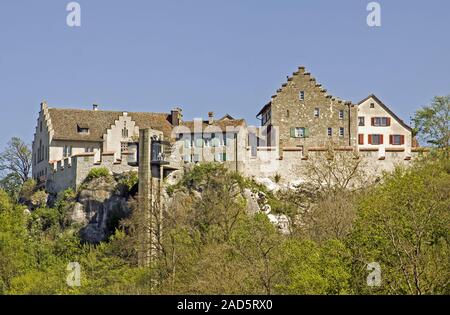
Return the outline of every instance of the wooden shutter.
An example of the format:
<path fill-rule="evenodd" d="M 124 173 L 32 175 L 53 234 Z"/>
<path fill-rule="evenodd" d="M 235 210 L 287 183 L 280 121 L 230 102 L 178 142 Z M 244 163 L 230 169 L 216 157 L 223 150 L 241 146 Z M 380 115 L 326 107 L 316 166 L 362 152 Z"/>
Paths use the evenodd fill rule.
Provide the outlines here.
<path fill-rule="evenodd" d="M 290 130 L 290 135 L 291 137 L 295 137 L 295 128 L 291 127 Z"/>
<path fill-rule="evenodd" d="M 304 131 L 304 137 L 307 138 L 309 137 L 309 128 L 306 128 L 305 126 Z"/>
<path fill-rule="evenodd" d="M 391 124 L 391 118 L 389 117 L 387 117 L 387 126 L 390 126 Z"/>
<path fill-rule="evenodd" d="M 361 145 L 365 144 L 364 143 L 364 134 L 359 134 L 359 138 L 358 143 Z"/>
<path fill-rule="evenodd" d="M 375 124 L 375 119 L 373 116 L 371 119 L 371 126 L 374 126 Z"/>
<path fill-rule="evenodd" d="M 400 138 L 400 144 L 403 145 L 405 144 L 405 136 L 403 135 L 400 136 L 401 140 Z"/>
<path fill-rule="evenodd" d="M 392 145 L 393 143 L 393 135 L 389 135 L 389 144 Z"/>
<path fill-rule="evenodd" d="M 378 144 L 383 144 L 384 143 L 383 140 L 383 135 L 380 135 L 380 143 Z"/>
<path fill-rule="evenodd" d="M 372 144 L 372 135 L 369 134 L 368 137 L 368 143 L 371 144 Z"/>

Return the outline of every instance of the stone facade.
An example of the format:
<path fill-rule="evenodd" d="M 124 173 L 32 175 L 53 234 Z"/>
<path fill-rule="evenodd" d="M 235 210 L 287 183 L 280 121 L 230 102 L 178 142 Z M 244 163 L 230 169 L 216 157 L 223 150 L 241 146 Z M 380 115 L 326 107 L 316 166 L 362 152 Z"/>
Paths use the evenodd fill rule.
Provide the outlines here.
<path fill-rule="evenodd" d="M 121 160 L 116 160 L 113 153 L 102 154 L 101 161 L 97 161 L 94 153 L 82 153 L 50 164 L 50 169 L 48 177 L 47 175 L 46 188 L 51 193 L 57 193 L 68 188 L 78 189 L 85 179 L 91 169 L 103 167 L 109 169 L 112 174 L 119 174 L 131 171 L 137 171 L 137 167 L 133 165 L 129 165 L 127 161 L 127 154 L 124 154 Z"/>
<path fill-rule="evenodd" d="M 269 129 L 268 133 L 272 132 L 273 128 L 278 128 L 280 146 L 284 148 L 289 147 L 300 147 L 306 150 L 312 147 L 320 147 L 332 142 L 340 146 L 356 146 L 356 127 L 357 107 L 350 102 L 344 101 L 327 94 L 327 92 L 304 67 L 299 67 L 298 71 L 293 73 L 281 87 L 266 106 L 258 114 L 262 121 L 262 126 Z M 269 141 L 268 146 L 272 146 Z"/>

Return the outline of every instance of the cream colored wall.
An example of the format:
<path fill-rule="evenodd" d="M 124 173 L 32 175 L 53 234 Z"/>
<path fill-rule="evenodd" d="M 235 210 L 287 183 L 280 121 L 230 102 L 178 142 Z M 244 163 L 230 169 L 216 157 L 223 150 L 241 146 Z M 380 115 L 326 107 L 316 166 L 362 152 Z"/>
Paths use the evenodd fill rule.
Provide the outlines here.
<path fill-rule="evenodd" d="M 183 160 L 185 155 L 190 155 L 194 154 L 198 156 L 201 162 L 214 162 L 217 154 L 226 153 L 226 159 L 231 166 L 232 162 L 243 162 L 246 158 L 246 152 L 248 132 L 246 127 L 232 127 L 230 126 L 223 130 L 216 126 L 207 126 L 203 131 L 201 126 L 192 130 L 191 130 L 184 126 L 179 126 L 174 133 L 174 138 L 177 133 L 183 133 L 183 139 L 175 142 L 172 157 L 170 158 L 177 162 Z M 193 145 L 186 148 L 185 145 L 185 140 L 193 131 L 195 134 L 194 139 L 210 137 L 210 133 L 226 133 L 226 147 L 222 143 L 218 146 L 214 147 L 210 145 L 201 147 L 196 146 L 195 139 Z"/>
<path fill-rule="evenodd" d="M 364 134 L 364 145 L 358 145 L 359 148 L 379 148 L 379 156 L 384 156 L 386 148 L 404 148 L 406 153 L 411 154 L 412 133 L 403 126 L 393 117 L 377 102 L 372 98 L 370 98 L 358 106 L 358 117 L 365 116 L 365 126 L 358 126 L 358 134 Z M 386 127 L 381 127 L 371 126 L 371 117 L 391 117 L 391 125 Z M 368 144 L 368 134 L 382 134 L 384 139 L 383 144 L 381 145 L 374 145 Z M 405 135 L 405 145 L 389 145 L 389 135 Z M 374 103 L 375 107 L 370 109 L 370 103 Z"/>
<path fill-rule="evenodd" d="M 49 151 L 49 144 L 51 140 L 51 135 L 52 133 L 49 127 L 48 122 L 49 117 L 46 103 L 42 103 L 40 112 L 37 120 L 37 124 L 35 130 L 34 139 L 32 145 L 32 159 L 33 157 L 32 166 L 32 177 L 37 178 L 39 174 L 43 172 L 45 177 L 45 173 L 49 174 L 50 170 L 48 163 L 49 154 L 51 157 L 51 148 Z M 44 158 L 41 162 L 36 157 L 36 164 L 34 156 L 38 156 L 38 149 L 41 141 L 44 148 Z M 41 132 L 40 125 L 42 121 L 42 130 Z"/>
<path fill-rule="evenodd" d="M 95 154 L 94 158 L 96 162 L 100 161 L 101 157 L 101 149 L 104 143 L 100 142 L 77 141 L 61 140 L 55 140 L 51 142 L 50 157 L 49 161 L 58 161 L 64 158 L 63 154 L 64 152 L 64 146 L 72 146 L 72 156 L 79 154 L 85 153 L 87 148 L 93 148 Z"/>
<path fill-rule="evenodd" d="M 131 118 L 125 111 L 118 119 L 112 127 L 108 129 L 106 134 L 104 136 L 105 142 L 104 140 L 103 148 L 104 152 L 114 152 L 116 160 L 121 158 L 121 142 L 132 142 L 134 137 L 139 138 L 139 128 Z M 128 137 L 122 137 L 122 131 L 125 126 L 125 122 L 128 130 Z"/>

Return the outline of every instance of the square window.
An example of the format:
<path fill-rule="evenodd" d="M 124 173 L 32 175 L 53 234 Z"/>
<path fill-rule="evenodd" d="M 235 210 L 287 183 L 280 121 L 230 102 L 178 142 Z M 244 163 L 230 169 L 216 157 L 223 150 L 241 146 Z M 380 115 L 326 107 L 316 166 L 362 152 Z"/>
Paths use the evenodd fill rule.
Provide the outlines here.
<path fill-rule="evenodd" d="M 371 109 L 375 108 L 375 104 L 374 103 L 370 103 L 370 107 Z"/>
<path fill-rule="evenodd" d="M 393 135 L 392 138 L 392 144 L 395 145 L 401 145 L 402 143 L 402 136 L 400 135 Z"/>
<path fill-rule="evenodd" d="M 314 111 L 314 117 L 319 117 L 320 115 L 320 109 L 319 108 L 315 108 Z"/>
<path fill-rule="evenodd" d="M 365 126 L 365 117 L 358 117 L 358 125 L 361 126 Z"/>
<path fill-rule="evenodd" d="M 305 128 L 295 128 L 295 137 L 300 138 L 304 138 L 305 136 Z"/>
<path fill-rule="evenodd" d="M 377 134 L 373 134 L 372 136 L 371 134 L 371 144 L 374 145 L 378 145 L 383 144 L 382 139 L 382 135 Z"/>

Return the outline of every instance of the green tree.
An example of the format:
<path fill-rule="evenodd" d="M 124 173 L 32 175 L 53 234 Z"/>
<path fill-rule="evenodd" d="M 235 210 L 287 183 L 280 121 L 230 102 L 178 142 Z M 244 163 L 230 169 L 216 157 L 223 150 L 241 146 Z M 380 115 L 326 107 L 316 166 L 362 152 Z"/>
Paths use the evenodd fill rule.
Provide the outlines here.
<path fill-rule="evenodd" d="M 17 175 L 21 179 L 22 183 L 26 182 L 29 178 L 31 170 L 32 164 L 32 153 L 30 147 L 18 137 L 13 137 L 8 143 L 6 148 L 0 155 L 0 171 L 8 173 L 12 173 Z"/>
<path fill-rule="evenodd" d="M 328 241 L 321 246 L 314 242 L 309 240 L 300 240 L 294 239 L 285 243 L 282 248 L 282 252 L 279 266 L 282 276 L 280 281 L 276 288 L 276 293 L 287 294 L 300 294 L 304 295 L 317 294 L 350 294 L 350 281 L 351 277 L 350 260 L 351 256 L 349 251 L 342 242 L 335 240 Z"/>
<path fill-rule="evenodd" d="M 10 198 L 5 192 L 0 190 L 0 294 L 4 293 L 9 289 L 13 278 L 26 270 L 32 265 L 32 259 L 28 252 L 29 245 L 28 240 L 28 233 L 26 227 L 27 218 L 23 208 L 12 203 Z"/>
<path fill-rule="evenodd" d="M 22 184 L 21 178 L 15 173 L 10 173 L 3 177 L 0 181 L 0 189 L 2 189 L 10 195 L 14 200 L 18 199 Z"/>
<path fill-rule="evenodd" d="M 430 105 L 422 108 L 415 113 L 413 120 L 415 131 L 419 133 L 420 138 L 428 143 L 433 145 L 443 150 L 446 158 L 449 158 L 450 134 L 450 95 L 446 96 L 436 96 Z"/>
<path fill-rule="evenodd" d="M 450 250 L 450 178 L 449 169 L 443 161 L 416 164 L 414 168 L 408 169 L 397 168 L 392 174 L 386 174 L 382 184 L 374 188 L 363 198 L 358 207 L 358 218 L 349 244 L 352 248 L 355 263 L 353 268 L 354 272 L 354 281 L 353 286 L 361 293 L 416 294 L 449 294 L 450 268 L 449 254 Z M 381 265 L 382 281 L 381 288 L 371 288 L 366 285 L 367 272 L 365 267 L 372 262 L 376 262 Z"/>

